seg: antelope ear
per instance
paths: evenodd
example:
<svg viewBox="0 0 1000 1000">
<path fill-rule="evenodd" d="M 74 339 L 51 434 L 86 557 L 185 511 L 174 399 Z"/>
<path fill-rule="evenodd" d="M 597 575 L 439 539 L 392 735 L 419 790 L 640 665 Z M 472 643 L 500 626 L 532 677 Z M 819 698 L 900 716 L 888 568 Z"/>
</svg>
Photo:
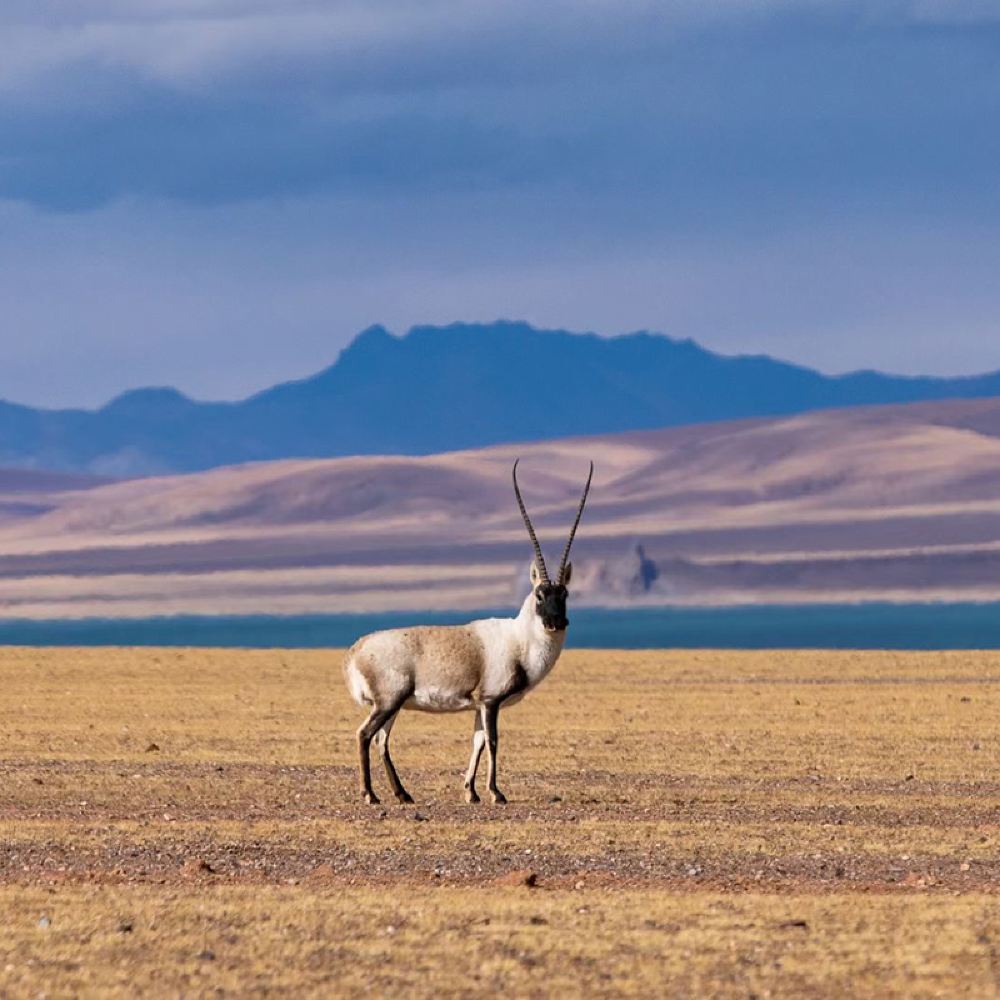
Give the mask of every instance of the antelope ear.
<svg viewBox="0 0 1000 1000">
<path fill-rule="evenodd" d="M 536 588 L 542 579 L 541 574 L 535 561 L 533 560 L 530 565 L 529 576 L 532 588 Z"/>
<path fill-rule="evenodd" d="M 571 562 L 568 562 L 565 567 L 562 580 L 563 584 L 568 587 L 571 580 L 573 567 Z"/>
</svg>

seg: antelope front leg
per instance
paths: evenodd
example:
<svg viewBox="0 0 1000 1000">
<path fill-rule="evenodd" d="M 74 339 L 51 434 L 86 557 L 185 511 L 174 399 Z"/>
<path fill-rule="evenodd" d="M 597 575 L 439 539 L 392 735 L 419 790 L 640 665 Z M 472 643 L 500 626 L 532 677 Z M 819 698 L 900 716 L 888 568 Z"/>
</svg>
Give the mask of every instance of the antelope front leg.
<svg viewBox="0 0 1000 1000">
<path fill-rule="evenodd" d="M 499 703 L 492 703 L 483 706 L 482 711 L 483 726 L 485 730 L 488 767 L 488 787 L 493 803 L 498 804 L 506 803 L 506 798 L 498 788 L 496 780 L 497 762 Z"/>
<path fill-rule="evenodd" d="M 472 804 L 479 803 L 480 799 L 475 787 L 476 776 L 481 756 L 485 743 L 485 735 L 481 715 L 478 711 L 475 716 L 474 732 L 472 739 L 472 751 L 468 768 L 465 777 L 465 796 L 466 802 Z"/>
</svg>

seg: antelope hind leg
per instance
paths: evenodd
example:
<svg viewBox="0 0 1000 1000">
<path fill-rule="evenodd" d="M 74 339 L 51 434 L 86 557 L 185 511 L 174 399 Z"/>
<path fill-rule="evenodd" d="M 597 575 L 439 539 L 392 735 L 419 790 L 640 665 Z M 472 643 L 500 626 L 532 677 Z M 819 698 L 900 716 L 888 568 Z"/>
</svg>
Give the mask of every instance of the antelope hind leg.
<svg viewBox="0 0 1000 1000">
<path fill-rule="evenodd" d="M 384 767 L 388 781 L 397 800 L 401 803 L 412 803 L 413 799 L 403 786 L 396 770 L 389 751 L 389 741 L 390 733 L 394 723 L 398 717 L 398 713 L 387 720 L 376 734 L 375 739 Z"/>
<path fill-rule="evenodd" d="M 390 708 L 381 708 L 377 705 L 372 708 L 369 716 L 357 731 L 361 784 L 361 792 L 363 800 L 369 804 L 376 804 L 380 801 L 373 791 L 371 780 L 370 755 L 370 746 L 375 734 L 381 730 L 384 724 L 395 716 L 399 706 L 395 705 Z"/>
</svg>

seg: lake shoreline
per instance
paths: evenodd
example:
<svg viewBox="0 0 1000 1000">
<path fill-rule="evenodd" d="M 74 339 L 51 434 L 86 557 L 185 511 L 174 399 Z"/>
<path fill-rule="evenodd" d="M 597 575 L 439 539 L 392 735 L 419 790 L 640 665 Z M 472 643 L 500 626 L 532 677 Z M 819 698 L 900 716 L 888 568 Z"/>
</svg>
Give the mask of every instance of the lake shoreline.
<svg viewBox="0 0 1000 1000">
<path fill-rule="evenodd" d="M 683 648 L 812 648 L 924 650 L 1000 648 L 1000 603 L 924 603 L 902 604 L 874 602 L 848 604 L 614 608 L 583 608 L 572 611 L 568 645 L 575 648 L 632 649 Z M 458 624 L 479 617 L 510 614 L 509 609 L 472 612 L 377 612 L 361 614 L 267 615 L 169 615 L 145 618 L 0 619 L 0 646 L 181 646 L 231 648 L 329 648 L 349 646 L 360 635 L 380 629 L 428 624 Z"/>
</svg>

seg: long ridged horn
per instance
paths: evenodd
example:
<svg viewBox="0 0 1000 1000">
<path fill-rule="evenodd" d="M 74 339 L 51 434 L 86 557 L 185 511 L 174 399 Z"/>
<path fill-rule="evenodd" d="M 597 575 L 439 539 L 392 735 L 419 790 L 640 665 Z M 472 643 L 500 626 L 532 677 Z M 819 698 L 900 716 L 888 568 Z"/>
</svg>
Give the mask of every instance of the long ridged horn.
<svg viewBox="0 0 1000 1000">
<path fill-rule="evenodd" d="M 529 517 L 519 489 L 516 474 L 519 459 L 515 459 L 512 475 L 515 494 L 520 511 L 535 552 L 535 561 L 544 583 L 550 583 L 541 548 Z"/>
<path fill-rule="evenodd" d="M 559 584 L 562 585 L 570 551 L 578 525 L 580 521 L 590 488 L 594 467 L 593 461 L 591 461 L 588 477 L 579 505 L 574 522 L 570 531 L 568 539 L 562 555 L 557 579 Z"/>
</svg>

